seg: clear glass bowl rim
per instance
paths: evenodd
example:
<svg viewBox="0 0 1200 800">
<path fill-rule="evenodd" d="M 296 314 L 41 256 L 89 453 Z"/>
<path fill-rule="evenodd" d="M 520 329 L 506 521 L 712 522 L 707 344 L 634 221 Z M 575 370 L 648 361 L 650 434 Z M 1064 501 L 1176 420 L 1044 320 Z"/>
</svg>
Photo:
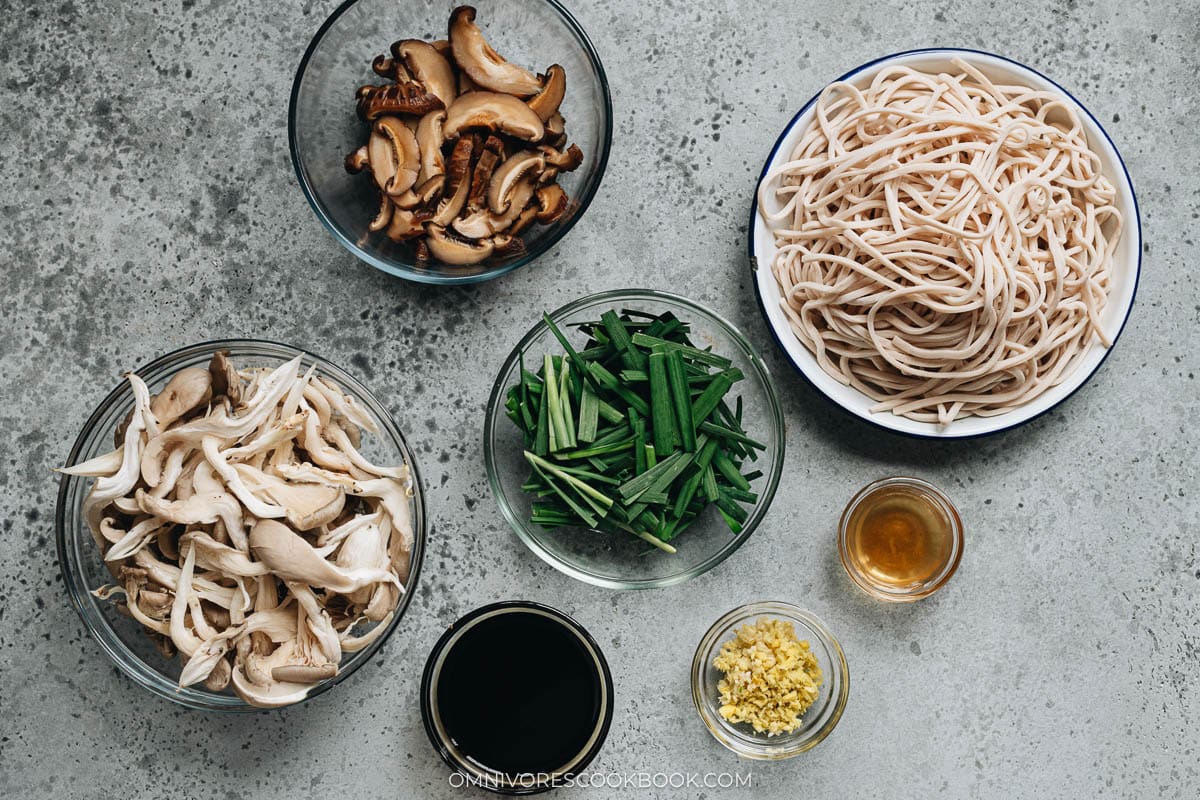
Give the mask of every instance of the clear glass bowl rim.
<svg viewBox="0 0 1200 800">
<path fill-rule="evenodd" d="M 533 601 L 510 600 L 490 603 L 468 612 L 446 628 L 428 655 L 422 675 L 420 697 L 422 721 L 429 740 L 444 762 L 458 773 L 469 775 L 469 768 L 460 762 L 444 741 L 433 721 L 433 681 L 440 656 L 454 635 L 465 626 L 484 615 L 497 611 L 533 610 L 544 613 L 575 633 L 590 647 L 600 668 L 600 678 L 607 696 L 607 707 L 594 741 L 568 774 L 573 775 L 584 772 L 602 748 L 610 731 L 615 705 L 614 683 L 608 663 L 598 643 L 582 624 L 566 613 L 547 605 Z M 500 794 L 517 795 L 537 794 L 555 788 L 552 784 L 521 787 L 491 786 L 485 784 L 481 787 Z"/>
<path fill-rule="evenodd" d="M 780 482 L 786 449 L 786 430 L 781 406 L 769 370 L 747 338 L 730 322 L 716 312 L 677 294 L 649 289 L 619 289 L 590 294 L 565 305 L 548 314 L 556 323 L 577 311 L 593 304 L 647 300 L 681 305 L 711 322 L 737 343 L 759 382 L 767 399 L 769 423 L 776 434 L 776 453 L 772 453 L 772 467 L 754 510 L 741 531 L 716 553 L 689 569 L 663 577 L 646 579 L 613 579 L 583 570 L 560 559 L 543 547 L 509 503 L 504 492 L 495 458 L 493 440 L 496 424 L 507 419 L 500 411 L 507 390 L 506 377 L 532 343 L 549 330 L 544 320 L 539 319 L 510 352 L 496 378 L 485 412 L 484 441 L 485 464 L 491 489 L 503 516 L 524 544 L 544 561 L 565 574 L 592 585 L 623 590 L 659 588 L 679 584 L 705 573 L 731 556 L 755 531 L 768 511 Z"/>
<path fill-rule="evenodd" d="M 576 198 L 578 209 L 568 220 L 555 226 L 548 235 L 524 256 L 493 270 L 469 275 L 440 274 L 416 270 L 415 266 L 401 261 L 392 262 L 378 257 L 362 249 L 336 225 L 326 212 L 317 192 L 307 180 L 298 151 L 297 132 L 297 106 L 301 85 L 311 59 L 327 32 L 348 9 L 357 4 L 360 0 L 344 0 L 325 20 L 311 39 L 297 67 L 289 97 L 288 114 L 288 138 L 289 154 L 298 182 L 307 202 L 321 223 L 343 247 L 361 261 L 390 275 L 415 282 L 436 285 L 462 285 L 492 280 L 531 263 L 554 247 L 586 213 L 602 182 L 610 156 L 613 134 L 613 107 L 609 81 L 601 60 L 589 36 L 568 9 L 558 0 L 531 0 L 548 6 L 559 15 L 583 50 L 596 73 L 603 101 L 595 182 Z"/>
<path fill-rule="evenodd" d="M 380 424 L 381 432 L 403 455 L 413 475 L 413 517 L 414 537 L 409 578 L 392 621 L 376 640 L 353 656 L 353 661 L 334 677 L 317 685 L 299 703 L 304 703 L 345 680 L 370 661 L 396 630 L 416 590 L 424 555 L 427 524 L 423 485 L 413 452 L 392 416 L 367 387 L 328 359 L 295 346 L 264 339 L 218 339 L 187 345 L 153 359 L 133 371 L 141 376 L 165 374 L 187 359 L 221 350 L 257 350 L 266 355 L 289 359 L 299 355 L 317 364 L 320 370 L 348 389 L 364 403 Z M 59 482 L 55 515 L 56 548 L 60 571 L 69 600 L 91 637 L 118 668 L 138 685 L 156 695 L 191 709 L 231 713 L 266 711 L 246 703 L 236 696 L 209 692 L 188 687 L 182 690 L 129 650 L 97 609 L 78 564 L 70 551 L 74 537 L 68 536 L 66 500 L 71 483 L 89 479 L 63 475 Z M 76 464 L 82 450 L 103 418 L 118 404 L 130 397 L 128 382 L 121 381 L 109 392 L 90 415 L 73 444 L 65 464 Z"/>
<path fill-rule="evenodd" d="M 758 760 L 779 760 L 789 758 L 811 749 L 828 737 L 841 719 L 848 699 L 850 679 L 848 664 L 840 644 L 821 619 L 814 614 L 785 601 L 757 601 L 740 606 L 721 616 L 706 632 L 698 645 L 693 658 L 691 670 L 692 698 L 699 716 L 714 738 L 727 748 L 742 757 Z M 815 635 L 826 649 L 836 657 L 830 667 L 840 680 L 834 707 L 829 717 L 821 727 L 815 729 L 802 739 L 796 740 L 785 746 L 763 736 L 752 746 L 740 740 L 728 737 L 721 727 L 717 713 L 711 706 L 704 690 L 707 654 L 720 639 L 726 636 L 736 626 L 763 616 L 780 618 L 799 623 L 809 632 Z M 827 680 L 825 686 L 833 681 Z"/>
<path fill-rule="evenodd" d="M 838 548 L 840 561 L 847 574 L 858 587 L 870 596 L 887 602 L 900 603 L 914 602 L 930 596 L 945 586 L 956 572 L 962 558 L 964 547 L 964 532 L 961 518 L 956 506 L 946 493 L 934 484 L 919 478 L 901 475 L 883 478 L 872 482 L 860 489 L 847 504 L 839 520 L 838 533 Z M 854 512 L 865 499 L 876 491 L 887 486 L 905 486 L 915 489 L 928 497 L 939 506 L 951 523 L 952 554 L 940 572 L 918 589 L 902 592 L 888 592 L 869 580 L 853 563 L 848 550 L 847 539 L 849 522 Z"/>
</svg>

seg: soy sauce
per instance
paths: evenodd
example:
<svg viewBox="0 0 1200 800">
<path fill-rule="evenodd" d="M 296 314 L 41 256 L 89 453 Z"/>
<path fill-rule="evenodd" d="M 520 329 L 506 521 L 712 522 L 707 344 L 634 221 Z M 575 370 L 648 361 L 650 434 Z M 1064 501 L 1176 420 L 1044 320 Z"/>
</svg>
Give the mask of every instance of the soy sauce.
<svg viewBox="0 0 1200 800">
<path fill-rule="evenodd" d="M 517 608 L 476 621 L 451 645 L 440 671 L 436 691 L 437 711 L 446 734 L 463 755 L 483 768 L 511 776 L 558 772 L 583 753 L 596 732 L 602 712 L 602 670 L 579 636 L 560 620 L 534 611 Z"/>
</svg>

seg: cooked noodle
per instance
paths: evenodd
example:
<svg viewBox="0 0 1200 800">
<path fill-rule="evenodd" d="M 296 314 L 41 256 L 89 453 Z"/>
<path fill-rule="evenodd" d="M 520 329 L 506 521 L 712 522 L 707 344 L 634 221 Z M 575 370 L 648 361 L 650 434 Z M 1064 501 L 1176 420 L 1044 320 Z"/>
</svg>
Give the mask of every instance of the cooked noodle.
<svg viewBox="0 0 1200 800">
<path fill-rule="evenodd" d="M 966 415 L 999 415 L 1029 401 L 1067 377 L 1095 337 L 1106 347 L 1111 343 L 1098 323 L 1109 289 L 1112 258 L 1123 225 L 1112 184 L 1101 174 L 1100 158 L 1089 147 L 1074 109 L 1059 95 L 1018 85 L 996 85 L 968 63 L 955 59 L 956 74 L 929 74 L 902 67 L 885 68 L 864 90 L 845 82 L 830 85 L 817 99 L 814 118 L 786 162 L 769 173 L 759 189 L 759 205 L 778 249 L 772 267 L 792 330 L 828 374 L 878 402 L 871 409 L 944 425 Z"/>
</svg>

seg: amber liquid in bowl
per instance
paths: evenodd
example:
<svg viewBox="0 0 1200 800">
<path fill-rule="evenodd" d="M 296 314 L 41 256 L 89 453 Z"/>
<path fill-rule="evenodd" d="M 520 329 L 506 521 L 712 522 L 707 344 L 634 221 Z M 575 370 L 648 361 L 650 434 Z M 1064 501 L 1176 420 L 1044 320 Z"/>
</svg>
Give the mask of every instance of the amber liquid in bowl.
<svg viewBox="0 0 1200 800">
<path fill-rule="evenodd" d="M 895 600 L 918 599 L 939 588 L 952 574 L 961 553 L 961 528 L 956 511 L 946 498 L 932 486 L 914 480 L 888 479 L 864 489 L 849 505 L 842 521 L 841 544 L 843 563 L 851 577 L 871 594 Z"/>
</svg>

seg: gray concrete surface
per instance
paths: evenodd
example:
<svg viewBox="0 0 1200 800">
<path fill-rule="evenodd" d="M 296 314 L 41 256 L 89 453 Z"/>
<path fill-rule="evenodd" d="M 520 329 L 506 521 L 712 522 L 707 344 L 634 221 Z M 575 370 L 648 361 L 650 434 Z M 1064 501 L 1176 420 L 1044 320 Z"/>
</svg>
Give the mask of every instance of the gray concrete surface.
<svg viewBox="0 0 1200 800">
<path fill-rule="evenodd" d="M 1197 75 L 1200 22 L 1190 4 L 1117 0 L 966 2 L 573 2 L 606 63 L 617 109 L 614 155 L 597 201 L 577 229 L 540 263 L 485 286 L 441 291 L 395 281 L 356 262 L 320 228 L 298 190 L 288 158 L 284 123 L 293 65 L 333 2 L 239 3 L 217 0 L 115 5 L 66 1 L 52 4 L 3 2 L 0 12 L 0 281 L 0 790 L 19 797 L 460 797 L 422 732 L 416 694 L 424 657 L 446 623 L 481 603 L 517 596 L 556 604 L 588 626 L 608 653 L 620 696 L 611 733 L 596 772 L 749 772 L 754 789 L 700 790 L 703 797 L 949 798 L 1196 797 L 1200 792 L 1200 566 L 1197 562 L 1200 334 L 1194 234 L 1200 211 Z M 760 162 L 789 116 L 830 77 L 888 51 L 935 44 L 985 48 L 1027 62 L 1061 80 L 1103 120 L 1126 158 L 1140 196 L 1147 244 L 1141 290 L 1126 334 L 1093 382 L 1058 410 L 1021 430 L 979 442 L 934 445 L 881 433 L 832 410 L 791 373 L 772 345 L 753 301 L 742 250 L 749 199 Z M 123 370 L 183 344 L 225 334 L 265 337 L 303 345 L 357 371 L 389 404 L 419 451 L 434 523 L 423 582 L 407 617 L 380 657 L 345 684 L 303 708 L 233 718 L 192 713 L 145 695 L 109 665 L 67 604 L 53 552 L 53 475 L 83 420 Z M 784 399 L 789 429 L 785 483 L 764 526 L 731 561 L 681 588 L 622 595 L 574 583 L 531 556 L 502 522 L 485 482 L 480 443 L 483 407 L 494 372 L 536 308 L 554 307 L 584 293 L 633 285 L 680 288 L 735 320 L 765 353 Z M 692 710 L 686 673 L 694 645 L 712 619 L 738 603 L 765 597 L 790 599 L 822 615 L 844 644 L 853 673 L 850 704 L 838 730 L 816 750 L 783 764 L 742 763 L 711 739 Z M 864 482 L 894 472 L 918 473 L 947 488 L 968 524 L 966 558 L 944 594 L 913 607 L 883 607 L 854 590 L 837 564 L 833 527 L 843 503 Z M 561 797 L 671 796 L 670 790 L 563 790 Z M 305 314 L 286 309 L 313 296 Z"/>
</svg>

